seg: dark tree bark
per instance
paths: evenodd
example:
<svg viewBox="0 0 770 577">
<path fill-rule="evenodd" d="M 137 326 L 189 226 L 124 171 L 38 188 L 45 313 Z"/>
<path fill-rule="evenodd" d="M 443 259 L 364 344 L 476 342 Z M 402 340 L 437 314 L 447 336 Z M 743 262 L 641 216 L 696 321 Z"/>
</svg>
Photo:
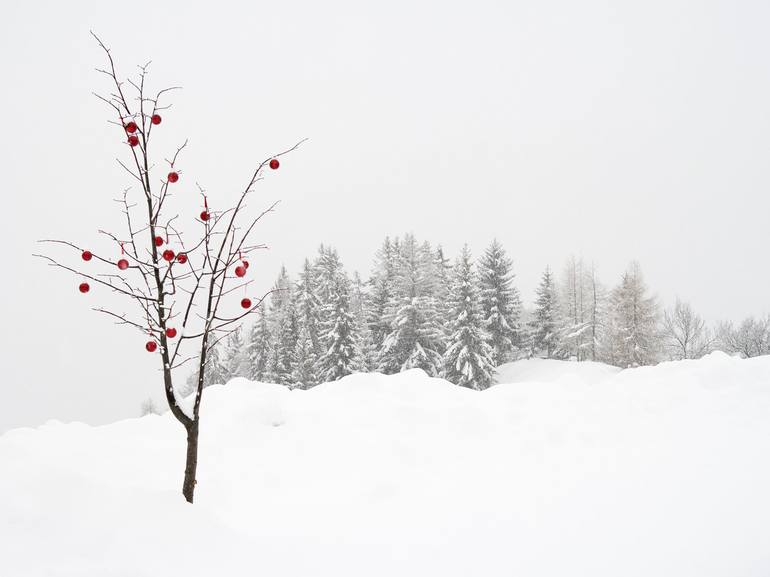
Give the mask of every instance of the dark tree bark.
<svg viewBox="0 0 770 577">
<path fill-rule="evenodd" d="M 219 309 L 224 297 L 247 287 L 251 281 L 245 281 L 230 273 L 250 252 L 267 247 L 247 243 L 260 219 L 274 209 L 274 204 L 255 217 L 243 218 L 245 201 L 271 160 L 295 150 L 302 142 L 259 163 L 235 205 L 224 210 L 210 211 L 205 194 L 201 190 L 205 209 L 196 225 L 203 235 L 190 245 L 185 245 L 183 234 L 174 223 L 177 216 L 166 218 L 163 209 L 169 193 L 169 184 L 179 181 L 176 163 L 186 141 L 167 162 L 175 178 L 164 179 L 165 171 L 161 170 L 159 190 L 153 190 L 151 174 L 158 161 L 150 159 L 149 148 L 155 115 L 169 107 L 159 105 L 160 97 L 174 88 L 165 88 L 150 98 L 145 91 L 146 66 L 141 67 L 138 80 L 119 81 L 110 51 L 95 37 L 107 57 L 109 69 L 99 71 L 110 77 L 114 90 L 107 96 L 96 96 L 112 108 L 124 143 L 129 131 L 134 142 L 128 142 L 132 163 L 118 162 L 141 186 L 147 210 L 140 229 L 135 228 L 132 204 L 128 202 L 128 190 L 124 191 L 122 202 L 127 231 L 123 237 L 103 230 L 99 231 L 120 246 L 121 256 L 130 262 L 129 267 L 121 267 L 110 257 L 93 253 L 94 264 L 108 265 L 108 272 L 99 274 L 65 265 L 48 255 L 35 255 L 47 260 L 50 265 L 70 271 L 131 299 L 138 308 L 138 316 L 133 317 L 101 308 L 94 309 L 117 319 L 118 324 L 133 326 L 159 346 L 164 391 L 170 411 L 186 430 L 187 442 L 183 495 L 188 502 L 193 503 L 196 483 L 200 410 L 208 352 L 221 340 L 238 327 L 239 322 L 257 309 L 270 292 L 258 299 L 245 311 L 233 317 L 220 316 Z M 198 359 L 198 377 L 193 406 L 186 410 L 180 405 L 173 385 L 174 371 L 188 362 Z M 173 243 L 178 252 L 166 256 L 155 242 L 159 236 L 160 244 Z M 195 354 L 183 358 L 182 346 L 186 343 L 197 345 Z M 80 252 L 84 249 L 69 241 L 46 240 L 40 241 L 68 246 Z M 136 93 L 136 99 L 127 99 L 125 89 L 126 82 Z M 167 336 L 167 330 L 179 328 L 177 338 Z M 183 260 L 176 258 L 182 253 L 187 257 Z"/>
</svg>

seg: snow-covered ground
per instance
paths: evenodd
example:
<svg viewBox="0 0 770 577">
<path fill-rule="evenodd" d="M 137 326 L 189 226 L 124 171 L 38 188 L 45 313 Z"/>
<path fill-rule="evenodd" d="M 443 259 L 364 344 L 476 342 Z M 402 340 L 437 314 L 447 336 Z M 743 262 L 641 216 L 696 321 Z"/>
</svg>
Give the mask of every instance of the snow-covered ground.
<svg viewBox="0 0 770 577">
<path fill-rule="evenodd" d="M 197 576 L 416 576 L 767 577 L 770 573 L 770 357 L 743 361 L 715 353 L 705 359 L 623 371 L 596 364 L 526 361 L 501 367 L 501 384 L 483 392 L 462 389 L 414 370 L 397 376 L 357 375 L 304 392 L 240 380 L 208 389 L 204 402 L 199 479 L 195 506 L 186 505 L 180 494 L 184 447 L 183 429 L 167 415 L 128 420 L 100 427 L 52 422 L 36 430 L 19 428 L 0 437 L 0 574 L 4 576 L 150 577 Z"/>
</svg>

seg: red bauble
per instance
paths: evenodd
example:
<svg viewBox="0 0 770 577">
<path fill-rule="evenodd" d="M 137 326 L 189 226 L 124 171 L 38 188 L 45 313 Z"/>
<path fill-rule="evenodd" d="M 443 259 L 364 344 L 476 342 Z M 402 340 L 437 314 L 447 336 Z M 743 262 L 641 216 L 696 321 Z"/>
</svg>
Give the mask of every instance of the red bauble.
<svg viewBox="0 0 770 577">
<path fill-rule="evenodd" d="M 270 168 L 274 170 L 279 168 L 280 164 L 278 160 L 279 159 L 272 159 L 269 164 Z"/>
<path fill-rule="evenodd" d="M 205 222 L 206 220 L 207 222 L 210 218 L 210 215 L 208 211 L 206 210 L 205 210 L 200 213 L 200 219 Z"/>
<path fill-rule="evenodd" d="M 138 127 L 136 123 L 132 121 L 129 121 L 129 122 L 125 124 L 125 131 L 131 134 L 137 131 Z"/>
<path fill-rule="evenodd" d="M 87 282 L 83 282 L 78 287 L 80 292 L 85 294 L 85 293 L 89 292 L 90 288 L 89 284 Z"/>
<path fill-rule="evenodd" d="M 167 178 L 170 183 L 175 183 L 179 180 L 179 176 L 177 172 L 171 172 L 169 173 Z"/>
<path fill-rule="evenodd" d="M 153 114 L 151 118 L 151 121 L 153 125 L 158 125 L 160 124 L 162 120 L 161 116 L 157 114 Z"/>
<path fill-rule="evenodd" d="M 242 266 L 239 266 L 235 268 L 235 274 L 237 277 L 241 277 L 245 276 L 246 272 L 246 268 Z"/>
<path fill-rule="evenodd" d="M 160 236 L 156 236 L 154 240 L 156 246 L 159 247 L 163 245 L 164 241 L 162 237 Z"/>
<path fill-rule="evenodd" d="M 153 340 L 151 340 L 146 343 L 145 347 L 148 352 L 155 352 L 157 349 L 157 343 Z"/>
<path fill-rule="evenodd" d="M 121 270 L 126 270 L 129 266 L 129 262 L 125 259 L 120 259 L 117 263 L 118 268 Z"/>
<path fill-rule="evenodd" d="M 170 327 L 166 329 L 165 333 L 168 338 L 172 339 L 177 336 L 177 331 L 174 327 Z"/>
<path fill-rule="evenodd" d="M 128 139 L 128 144 L 132 147 L 136 147 L 139 143 L 139 138 L 135 135 L 130 135 Z"/>
<path fill-rule="evenodd" d="M 163 259 L 169 262 L 173 261 L 175 257 L 175 254 L 173 250 L 169 249 L 168 249 L 164 251 L 162 255 Z"/>
<path fill-rule="evenodd" d="M 91 260 L 93 255 L 92 254 L 90 251 L 86 250 L 84 250 L 81 255 L 83 261 L 89 261 Z"/>
<path fill-rule="evenodd" d="M 249 262 L 245 260 L 242 261 L 242 266 L 246 269 L 250 268 L 249 267 Z"/>
<path fill-rule="evenodd" d="M 177 260 L 180 264 L 184 264 L 187 262 L 188 258 L 186 254 L 185 253 L 181 253 L 176 256 Z"/>
<path fill-rule="evenodd" d="M 241 302 L 241 304 L 242 308 L 247 309 L 251 308 L 252 304 L 252 301 L 248 298 L 243 298 Z"/>
</svg>

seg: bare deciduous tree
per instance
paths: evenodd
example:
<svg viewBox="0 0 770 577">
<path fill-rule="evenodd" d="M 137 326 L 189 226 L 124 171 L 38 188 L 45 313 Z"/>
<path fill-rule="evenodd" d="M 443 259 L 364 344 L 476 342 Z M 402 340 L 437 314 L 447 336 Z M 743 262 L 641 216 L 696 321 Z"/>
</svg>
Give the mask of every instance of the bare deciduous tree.
<svg viewBox="0 0 770 577">
<path fill-rule="evenodd" d="M 673 308 L 665 311 L 662 324 L 662 334 L 664 341 L 664 346 L 671 360 L 694 359 L 700 358 L 713 350 L 714 338 L 710 330 L 700 316 L 694 312 L 689 303 L 684 302 L 677 298 Z"/>
<path fill-rule="evenodd" d="M 161 102 L 173 88 L 165 88 L 150 96 L 146 88 L 147 65 L 139 67 L 138 78 L 119 79 L 110 50 L 94 35 L 106 56 L 109 68 L 99 71 L 109 77 L 113 91 L 105 95 L 97 95 L 114 113 L 114 123 L 128 145 L 129 162 L 117 161 L 139 186 L 141 200 L 138 205 L 131 203 L 127 189 L 119 200 L 125 217 L 125 231 L 120 235 L 104 230 L 99 231 L 121 248 L 121 259 L 91 252 L 75 243 L 61 240 L 45 240 L 41 242 L 75 250 L 84 261 L 80 268 L 64 264 L 51 255 L 38 255 L 52 266 L 69 271 L 128 299 L 135 307 L 134 315 L 101 307 L 94 309 L 148 336 L 147 350 L 159 355 L 165 396 L 172 414 L 185 428 L 187 435 L 186 461 L 182 493 L 188 502 L 193 503 L 198 461 L 198 443 L 201 401 L 208 352 L 239 325 L 241 320 L 257 309 L 266 295 L 254 300 L 242 298 L 240 313 L 223 314 L 223 304 L 251 284 L 245 277 L 248 254 L 265 247 L 250 241 L 256 226 L 263 217 L 274 209 L 275 203 L 257 215 L 249 215 L 245 202 L 267 167 L 278 168 L 278 158 L 296 149 L 301 142 L 258 163 L 234 205 L 223 210 L 210 209 L 203 189 L 203 211 L 196 223 L 198 233 L 186 236 L 177 223 L 178 216 L 168 216 L 164 210 L 175 182 L 179 180 L 178 162 L 186 142 L 167 160 L 168 173 L 150 152 L 152 130 L 161 122 L 160 113 L 170 107 Z M 197 361 L 197 379 L 193 397 L 184 400 L 175 392 L 174 379 L 177 369 L 190 361 Z M 90 287 L 86 281 L 81 286 L 81 292 L 88 292 Z M 106 272 L 92 272 L 99 266 Z"/>
<path fill-rule="evenodd" d="M 736 329 L 732 322 L 721 322 L 717 329 L 717 342 L 720 349 L 730 354 L 738 354 L 745 358 L 748 358 L 770 354 L 770 316 L 763 319 L 746 318 Z"/>
</svg>

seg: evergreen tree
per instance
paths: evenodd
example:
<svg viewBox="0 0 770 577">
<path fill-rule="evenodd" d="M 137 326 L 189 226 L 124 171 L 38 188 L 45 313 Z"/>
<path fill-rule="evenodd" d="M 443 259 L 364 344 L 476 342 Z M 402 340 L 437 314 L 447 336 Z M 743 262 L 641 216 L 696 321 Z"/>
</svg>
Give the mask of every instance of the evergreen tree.
<svg viewBox="0 0 770 577">
<path fill-rule="evenodd" d="M 426 244 L 418 245 L 416 239 L 411 235 L 406 235 L 402 244 L 395 274 L 394 287 L 385 315 L 390 327 L 390 331 L 383 342 L 379 357 L 379 370 L 387 374 L 415 368 L 424 369 L 430 376 L 437 376 L 441 373 L 442 363 L 441 350 L 443 346 L 442 333 L 436 308 L 434 262 L 430 246 Z"/>
<path fill-rule="evenodd" d="M 445 255 L 442 247 L 438 246 L 435 251 L 434 258 L 435 290 L 436 310 L 438 317 L 438 323 L 442 332 L 442 346 L 440 351 L 443 357 L 448 337 L 447 329 L 450 319 L 450 310 L 449 299 L 451 292 L 451 278 L 452 270 L 451 261 Z"/>
<path fill-rule="evenodd" d="M 282 268 L 274 287 L 271 302 L 271 311 L 270 318 L 272 322 L 271 333 L 273 337 L 272 350 L 268 363 L 267 373 L 270 382 L 279 384 L 290 385 L 293 381 L 293 371 L 292 360 L 299 332 L 296 311 L 293 286 L 285 267 Z"/>
<path fill-rule="evenodd" d="M 315 348 L 308 324 L 303 324 L 300 329 L 296 345 L 293 352 L 292 364 L 293 368 L 292 373 L 292 379 L 296 387 L 307 389 L 317 384 L 316 373 L 317 355 L 316 357 Z"/>
<path fill-rule="evenodd" d="M 487 341 L 491 348 L 493 361 L 498 366 L 513 359 L 513 354 L 520 346 L 520 329 L 521 303 L 518 291 L 513 285 L 512 261 L 507 256 L 501 244 L 495 239 L 486 250 L 479 264 L 480 307 L 483 324 L 487 334 Z"/>
<path fill-rule="evenodd" d="M 620 283 L 611 293 L 610 302 L 609 324 L 603 348 L 606 362 L 622 367 L 633 367 L 654 364 L 659 357 L 659 333 L 658 329 L 659 311 L 656 299 L 647 295 L 647 289 L 638 263 L 633 261 L 623 276 Z"/>
<path fill-rule="evenodd" d="M 355 371 L 356 352 L 355 331 L 355 319 L 350 310 L 350 281 L 342 268 L 339 258 L 335 250 L 322 248 L 317 265 L 319 273 L 319 293 L 322 315 L 320 339 L 323 351 L 317 362 L 317 374 L 320 381 L 325 382 L 337 380 Z"/>
<path fill-rule="evenodd" d="M 239 326 L 237 329 L 229 333 L 226 340 L 225 351 L 225 357 L 223 362 L 228 378 L 241 377 L 248 376 L 248 362 L 247 351 L 241 335 L 241 329 Z"/>
<path fill-rule="evenodd" d="M 317 292 L 317 272 L 311 263 L 309 259 L 305 259 L 302 272 L 296 287 L 296 312 L 300 329 L 305 328 L 312 343 L 313 353 L 317 356 L 320 352 L 319 338 L 320 310 L 321 306 Z"/>
<path fill-rule="evenodd" d="M 559 358 L 563 356 L 560 344 L 560 322 L 558 301 L 556 295 L 553 276 L 548 266 L 543 274 L 540 284 L 536 290 L 536 305 L 530 325 L 531 350 L 533 355 L 543 355 L 547 358 Z"/>
<path fill-rule="evenodd" d="M 248 377 L 253 380 L 258 381 L 264 381 L 268 380 L 268 364 L 271 354 L 271 336 L 268 324 L 266 309 L 264 303 L 258 307 L 257 318 L 251 329 L 249 342 L 247 351 L 248 359 Z"/>
<path fill-rule="evenodd" d="M 222 343 L 218 342 L 213 345 L 210 345 L 204 369 L 204 373 L 203 386 L 206 387 L 215 384 L 226 384 L 230 376 L 222 354 Z"/>
<path fill-rule="evenodd" d="M 367 319 L 372 336 L 374 346 L 377 350 L 381 349 L 386 336 L 390 331 L 390 326 L 385 314 L 392 300 L 395 278 L 396 263 L 398 259 L 398 243 L 393 244 L 387 236 L 382 246 L 376 253 L 372 274 L 369 281 L 370 289 L 369 309 Z"/>
<path fill-rule="evenodd" d="M 473 268 L 469 248 L 465 245 L 454 266 L 451 305 L 451 335 L 443 358 L 445 378 L 458 385 L 479 390 L 489 387 L 492 383 L 495 369 L 493 361 L 491 348 L 487 343 L 478 308 L 477 282 Z"/>
</svg>

